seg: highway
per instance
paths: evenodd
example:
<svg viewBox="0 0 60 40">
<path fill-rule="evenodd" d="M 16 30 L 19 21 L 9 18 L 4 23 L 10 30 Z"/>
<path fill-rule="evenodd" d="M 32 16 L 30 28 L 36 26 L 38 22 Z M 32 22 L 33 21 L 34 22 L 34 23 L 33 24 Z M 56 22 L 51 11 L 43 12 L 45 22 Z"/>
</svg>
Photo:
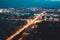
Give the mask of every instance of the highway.
<svg viewBox="0 0 60 40">
<path fill-rule="evenodd" d="M 6 40 L 11 40 L 16 36 L 21 33 L 24 29 L 28 28 L 30 25 L 34 24 L 37 19 L 41 18 L 44 13 L 46 13 L 46 11 L 41 12 L 43 13 L 39 13 L 41 14 L 37 16 L 33 19 L 31 20 L 33 21 L 31 21 L 25 25 L 13 34 L 9 36 Z M 39 21 L 42 22 L 42 20 Z"/>
</svg>

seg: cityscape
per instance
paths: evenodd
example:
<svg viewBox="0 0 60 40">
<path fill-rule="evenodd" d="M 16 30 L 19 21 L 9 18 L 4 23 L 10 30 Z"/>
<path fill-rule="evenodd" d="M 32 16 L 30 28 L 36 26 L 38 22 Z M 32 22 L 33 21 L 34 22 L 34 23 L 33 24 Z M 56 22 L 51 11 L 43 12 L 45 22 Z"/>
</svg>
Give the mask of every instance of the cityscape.
<svg viewBox="0 0 60 40">
<path fill-rule="evenodd" d="M 60 36 L 60 28 L 59 30 L 60 26 L 60 9 L 52 9 L 38 8 L 0 8 L 0 40 L 55 40 L 59 40 L 58 36 Z M 55 38 L 56 38 L 57 39 L 55 39 Z"/>
<path fill-rule="evenodd" d="M 46 21 L 50 19 L 50 16 L 53 20 L 57 19 L 55 20 L 58 21 L 60 20 L 60 9 L 51 9 L 39 8 L 4 8 L 2 9 L 1 7 L 0 12 L 0 17 L 3 19 L 10 20 L 8 19 L 12 20 L 16 20 L 25 19 L 32 19 L 36 16 L 37 16 L 41 13 L 43 12 L 41 11 L 46 11 L 45 15 L 44 13 L 41 19 L 43 20 L 47 20 Z"/>
<path fill-rule="evenodd" d="M 0 0 L 0 40 L 60 40 L 60 0 Z"/>
</svg>

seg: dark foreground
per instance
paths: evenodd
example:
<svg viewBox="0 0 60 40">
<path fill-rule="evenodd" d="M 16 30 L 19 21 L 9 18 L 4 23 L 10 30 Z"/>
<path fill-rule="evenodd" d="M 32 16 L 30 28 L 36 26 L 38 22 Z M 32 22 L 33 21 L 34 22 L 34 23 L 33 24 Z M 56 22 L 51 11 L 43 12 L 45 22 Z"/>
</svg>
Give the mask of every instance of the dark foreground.
<svg viewBox="0 0 60 40">
<path fill-rule="evenodd" d="M 45 22 L 37 23 L 38 27 L 33 29 L 31 29 L 33 30 L 29 32 L 29 35 L 24 38 L 23 36 L 23 40 L 60 40 L 60 22 L 50 22 L 49 21 Z M 13 31 L 17 28 L 11 27 L 10 28 L 11 24 L 9 27 L 8 23 L 4 22 L 6 23 L 0 23 L 0 40 L 4 40 L 9 36 L 11 35 L 12 31 Z M 22 25 L 20 24 L 15 24 L 13 25 L 12 26 L 16 25 L 14 26 L 17 26 Z M 19 36 L 22 34 L 18 35 L 18 39 L 19 37 Z M 11 30 L 11 31 L 10 32 L 10 30 Z M 15 39 L 14 38 L 14 40 L 15 40 Z"/>
</svg>

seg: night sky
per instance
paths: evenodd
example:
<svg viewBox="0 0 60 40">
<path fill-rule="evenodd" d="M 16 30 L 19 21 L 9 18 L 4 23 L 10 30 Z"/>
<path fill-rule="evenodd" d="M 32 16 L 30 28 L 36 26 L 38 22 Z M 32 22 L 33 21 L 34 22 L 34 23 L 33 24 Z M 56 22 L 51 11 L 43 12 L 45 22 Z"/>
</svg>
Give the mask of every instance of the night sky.
<svg viewBox="0 0 60 40">
<path fill-rule="evenodd" d="M 0 0 L 0 8 L 26 8 L 29 7 L 27 8 L 31 7 L 44 8 L 60 8 L 60 0 Z"/>
</svg>

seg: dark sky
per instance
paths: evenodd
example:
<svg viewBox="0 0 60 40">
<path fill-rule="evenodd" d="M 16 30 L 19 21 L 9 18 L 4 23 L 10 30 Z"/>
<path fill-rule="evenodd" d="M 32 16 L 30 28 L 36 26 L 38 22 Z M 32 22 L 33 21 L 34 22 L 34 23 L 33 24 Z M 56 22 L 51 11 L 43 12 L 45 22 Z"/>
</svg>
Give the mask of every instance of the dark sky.
<svg viewBox="0 0 60 40">
<path fill-rule="evenodd" d="M 48 0 L 50 1 L 46 0 L 0 0 L 0 8 L 12 8 L 10 7 L 17 8 L 22 8 L 20 7 L 24 8 L 31 7 L 44 8 L 60 8 L 60 1 L 52 1 Z"/>
</svg>

